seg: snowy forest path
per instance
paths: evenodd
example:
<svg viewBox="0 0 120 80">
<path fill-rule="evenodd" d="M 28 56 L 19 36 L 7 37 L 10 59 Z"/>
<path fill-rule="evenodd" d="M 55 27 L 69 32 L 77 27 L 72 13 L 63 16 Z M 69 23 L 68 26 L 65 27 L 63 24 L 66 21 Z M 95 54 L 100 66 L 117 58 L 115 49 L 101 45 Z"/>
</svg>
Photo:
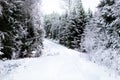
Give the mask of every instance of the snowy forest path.
<svg viewBox="0 0 120 80">
<path fill-rule="evenodd" d="M 34 58 L 21 60 L 15 61 L 15 63 L 20 61 L 22 65 L 11 71 L 11 72 L 1 79 L 0 80 L 120 80 L 120 79 L 116 78 L 118 77 L 114 75 L 110 75 L 110 72 L 105 68 L 89 61 L 87 59 L 80 57 L 80 53 L 74 50 L 69 49 L 65 47 L 55 43 L 49 40 L 45 39 L 44 44 L 44 51 L 43 49 L 44 55 L 42 57 L 38 58 Z"/>
</svg>

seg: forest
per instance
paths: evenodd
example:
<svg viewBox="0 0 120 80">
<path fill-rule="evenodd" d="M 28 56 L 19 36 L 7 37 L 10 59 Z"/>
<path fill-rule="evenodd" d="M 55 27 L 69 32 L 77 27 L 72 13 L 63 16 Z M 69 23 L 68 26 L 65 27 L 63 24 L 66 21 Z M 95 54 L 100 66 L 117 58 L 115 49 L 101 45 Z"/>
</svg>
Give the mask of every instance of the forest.
<svg viewBox="0 0 120 80">
<path fill-rule="evenodd" d="M 44 53 L 43 48 L 44 50 L 44 39 L 48 39 L 54 41 L 58 44 L 62 45 L 68 48 L 79 52 L 83 54 L 87 55 L 87 58 L 94 63 L 96 63 L 105 66 L 110 69 L 114 70 L 116 73 L 120 74 L 120 0 L 100 0 L 100 2 L 97 7 L 97 11 L 93 12 L 91 9 L 85 10 L 84 8 L 81 0 L 63 0 L 65 3 L 64 10 L 66 11 L 62 14 L 59 14 L 55 12 L 51 14 L 42 15 L 41 6 L 41 1 L 39 0 L 0 0 L 0 59 L 4 61 L 7 60 L 12 60 L 37 57 L 41 57 Z"/>
<path fill-rule="evenodd" d="M 51 39 L 58 41 L 58 43 L 63 45 L 69 48 L 77 50 L 81 52 L 89 54 L 88 55 L 90 60 L 107 66 L 119 72 L 120 70 L 120 4 L 120 0 L 101 0 L 101 1 L 97 7 L 98 10 L 97 11 L 93 13 L 92 10 L 88 9 L 87 13 L 83 8 L 81 0 L 69 0 L 65 2 L 67 3 L 66 13 L 62 15 L 55 13 L 49 15 L 45 15 L 44 18 L 44 26 L 46 33 L 45 37 Z"/>
</svg>

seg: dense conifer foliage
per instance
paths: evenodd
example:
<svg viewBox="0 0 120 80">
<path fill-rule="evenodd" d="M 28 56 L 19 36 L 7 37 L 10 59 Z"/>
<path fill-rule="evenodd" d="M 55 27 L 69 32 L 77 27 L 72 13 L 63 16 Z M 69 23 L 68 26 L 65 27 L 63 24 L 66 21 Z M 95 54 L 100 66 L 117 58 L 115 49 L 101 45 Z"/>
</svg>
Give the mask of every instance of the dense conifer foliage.
<svg viewBox="0 0 120 80">
<path fill-rule="evenodd" d="M 41 3 L 37 0 L 0 0 L 0 33 L 0 51 L 4 54 L 0 55 L 1 59 L 2 58 L 12 59 L 15 58 L 31 57 L 40 56 L 41 52 L 42 44 L 43 30 L 41 26 L 40 19 L 40 11 L 37 9 L 40 4 Z"/>
<path fill-rule="evenodd" d="M 79 0 L 68 0 L 64 1 L 67 3 L 66 13 L 60 16 L 61 15 L 56 15 L 47 17 L 47 18 L 45 17 L 46 20 L 44 25 L 46 26 L 45 31 L 46 29 L 47 38 L 58 40 L 59 43 L 64 45 L 68 47 L 69 48 L 76 49 L 87 53 L 90 55 L 88 55 L 90 59 L 91 60 L 95 62 L 103 64 L 119 72 L 120 72 L 120 60 L 119 62 L 120 56 L 120 14 L 120 0 L 101 0 L 101 1 L 97 8 L 98 9 L 93 15 L 91 10 L 88 10 L 88 12 L 85 12 L 81 1 Z"/>
<path fill-rule="evenodd" d="M 83 40 L 82 45 L 83 47 L 81 48 L 85 51 L 86 49 L 86 52 L 90 53 L 90 59 L 94 60 L 93 61 L 101 63 L 119 72 L 120 72 L 120 60 L 119 62 L 120 56 L 119 58 L 120 54 L 120 7 L 119 3 L 120 5 L 120 0 L 102 0 L 100 4 L 98 6 L 98 13 L 97 11 L 95 16 L 94 14 L 94 17 L 87 23 L 84 33 L 85 36 Z"/>
<path fill-rule="evenodd" d="M 71 1 L 73 0 L 69 1 L 68 2 L 68 8 L 69 8 L 67 12 L 64 14 L 60 16 L 61 15 L 55 15 L 55 13 L 53 13 L 52 17 L 51 15 L 47 17 L 46 15 L 45 19 L 46 17 L 45 21 L 45 25 L 44 23 L 46 32 L 47 33 L 46 36 L 47 37 L 54 39 L 56 39 L 60 42 L 59 43 L 64 45 L 70 48 L 74 48 L 72 49 L 78 48 L 76 49 L 80 48 L 80 44 L 82 35 L 83 34 L 85 25 L 87 21 L 87 17 L 85 12 L 83 8 L 81 0 Z"/>
</svg>

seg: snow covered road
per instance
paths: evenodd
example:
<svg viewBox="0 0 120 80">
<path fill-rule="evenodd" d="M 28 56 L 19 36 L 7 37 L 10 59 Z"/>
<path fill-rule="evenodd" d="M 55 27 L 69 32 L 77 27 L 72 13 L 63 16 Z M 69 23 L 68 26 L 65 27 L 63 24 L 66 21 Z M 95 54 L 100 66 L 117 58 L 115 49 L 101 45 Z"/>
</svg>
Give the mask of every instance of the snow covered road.
<svg viewBox="0 0 120 80">
<path fill-rule="evenodd" d="M 2 62 L 0 62 L 1 63 L 0 66 L 1 66 L 0 68 L 2 68 L 1 64 L 4 65 L 8 64 L 6 63 L 12 63 L 9 65 L 20 64 L 8 73 L 5 74 L 7 75 L 3 75 L 3 73 L 0 73 L 0 80 L 120 80 L 120 78 L 112 72 L 103 67 L 98 65 L 91 62 L 86 59 L 79 56 L 80 54 L 79 52 L 72 50 L 57 44 L 45 39 L 44 44 L 44 54 L 43 56 L 39 58 L 35 58 L 18 60 Z M 1 76 L 2 75 L 4 76 Z"/>
</svg>

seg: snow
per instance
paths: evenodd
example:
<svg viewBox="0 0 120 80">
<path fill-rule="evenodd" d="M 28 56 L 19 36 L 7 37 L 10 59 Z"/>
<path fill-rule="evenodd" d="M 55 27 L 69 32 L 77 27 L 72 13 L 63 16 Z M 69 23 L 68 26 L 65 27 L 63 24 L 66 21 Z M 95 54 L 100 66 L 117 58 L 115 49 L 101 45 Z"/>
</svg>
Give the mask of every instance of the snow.
<svg viewBox="0 0 120 80">
<path fill-rule="evenodd" d="M 3 55 L 4 53 L 3 54 L 0 50 L 0 55 Z"/>
<path fill-rule="evenodd" d="M 38 53 L 36 51 L 32 51 L 33 54 Z"/>
<path fill-rule="evenodd" d="M 111 70 L 107 69 L 107 68 L 96 64 L 89 61 L 84 57 L 83 58 L 82 54 L 74 50 L 69 49 L 58 44 L 52 42 L 52 41 L 45 39 L 44 42 L 44 55 L 39 58 L 30 58 L 18 60 L 6 61 L 4 62 L 0 61 L 0 80 L 120 80 L 120 77 Z M 7 67 L 4 67 L 5 66 Z"/>
<path fill-rule="evenodd" d="M 0 4 L 0 17 L 2 14 L 2 6 Z"/>
</svg>

